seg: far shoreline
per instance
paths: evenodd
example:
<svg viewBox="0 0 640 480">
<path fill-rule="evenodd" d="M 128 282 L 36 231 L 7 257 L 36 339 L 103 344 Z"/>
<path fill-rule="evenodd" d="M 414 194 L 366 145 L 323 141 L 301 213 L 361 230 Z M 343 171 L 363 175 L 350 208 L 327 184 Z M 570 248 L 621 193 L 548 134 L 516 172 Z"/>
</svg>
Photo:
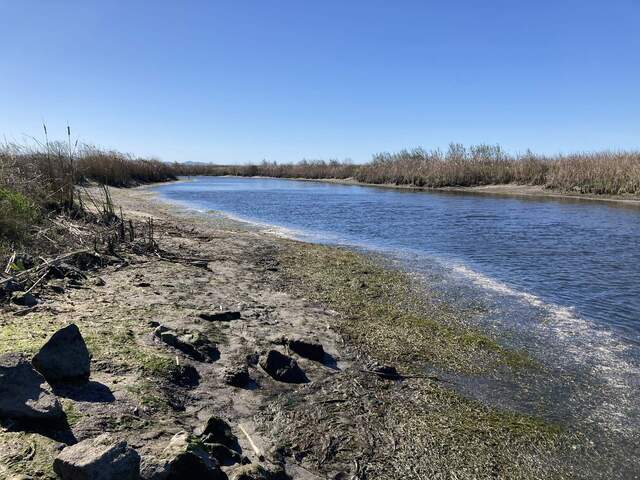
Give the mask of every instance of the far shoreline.
<svg viewBox="0 0 640 480">
<path fill-rule="evenodd" d="M 521 197 L 536 199 L 577 200 L 582 201 L 611 203 L 640 208 L 640 197 L 617 195 L 572 194 L 554 190 L 546 189 L 542 186 L 514 184 L 500 184 L 465 187 L 461 186 L 441 187 L 424 187 L 412 185 L 378 184 L 361 182 L 351 179 L 313 179 L 297 177 L 247 176 L 231 175 L 196 175 L 182 177 L 174 181 L 153 183 L 139 186 L 143 187 L 152 187 L 168 183 L 188 181 L 187 178 L 210 177 L 249 179 L 269 179 L 298 181 L 379 188 L 415 192 L 449 193 L 481 195 L 516 198 Z"/>
</svg>

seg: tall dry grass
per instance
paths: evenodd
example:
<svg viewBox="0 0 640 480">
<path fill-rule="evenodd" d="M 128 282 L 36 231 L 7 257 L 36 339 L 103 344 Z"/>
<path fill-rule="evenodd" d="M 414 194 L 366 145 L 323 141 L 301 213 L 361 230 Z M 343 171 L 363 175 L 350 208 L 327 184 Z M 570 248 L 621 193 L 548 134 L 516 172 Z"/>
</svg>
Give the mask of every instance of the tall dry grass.
<svg viewBox="0 0 640 480">
<path fill-rule="evenodd" d="M 305 161 L 293 164 L 278 164 L 274 162 L 240 166 L 201 166 L 202 174 L 249 176 L 266 176 L 284 178 L 331 179 L 352 179 L 361 183 L 404 185 L 430 188 L 459 187 L 506 184 L 536 185 L 565 192 L 616 195 L 640 195 L 640 152 L 609 151 L 568 155 L 544 156 L 528 152 L 516 155 L 508 154 L 497 145 L 480 145 L 467 148 L 459 144 L 451 144 L 446 151 L 417 149 L 376 154 L 368 164 L 356 165 L 349 162 L 328 161 Z"/>
</svg>

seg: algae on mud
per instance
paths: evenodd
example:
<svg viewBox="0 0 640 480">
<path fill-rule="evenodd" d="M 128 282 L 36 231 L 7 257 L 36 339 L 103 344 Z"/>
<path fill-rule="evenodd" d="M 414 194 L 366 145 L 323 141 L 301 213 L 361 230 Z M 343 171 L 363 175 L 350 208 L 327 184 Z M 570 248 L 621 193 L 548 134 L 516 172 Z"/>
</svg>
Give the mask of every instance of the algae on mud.
<svg viewBox="0 0 640 480">
<path fill-rule="evenodd" d="M 392 364 L 412 376 L 403 382 L 391 382 L 361 371 L 343 372 L 326 381 L 305 386 L 303 395 L 287 395 L 269 407 L 264 415 L 284 444 L 298 456 L 312 458 L 324 474 L 334 474 L 336 465 L 346 467 L 356 460 L 362 473 L 374 478 L 446 477 L 451 478 L 563 478 L 573 469 L 566 457 L 577 439 L 557 425 L 550 424 L 530 415 L 498 410 L 462 396 L 448 384 L 421 377 L 427 365 L 436 364 L 440 370 L 479 375 L 504 369 L 515 370 L 536 369 L 540 367 L 524 352 L 509 350 L 485 334 L 464 324 L 455 309 L 444 302 L 430 302 L 428 296 L 403 272 L 386 268 L 374 259 L 343 248 L 285 241 L 277 255 L 285 288 L 337 311 L 336 320 L 332 325 L 363 358 Z"/>
<path fill-rule="evenodd" d="M 428 363 L 457 373 L 478 374 L 504 367 L 514 368 L 539 368 L 538 364 L 525 352 L 503 347 L 493 338 L 461 321 L 463 313 L 442 301 L 435 302 L 403 272 L 385 267 L 372 258 L 344 248 L 294 242 L 290 242 L 279 258 L 286 271 L 288 285 L 294 290 L 341 312 L 341 320 L 335 327 L 380 360 L 393 362 L 410 372 L 421 372 Z"/>
</svg>

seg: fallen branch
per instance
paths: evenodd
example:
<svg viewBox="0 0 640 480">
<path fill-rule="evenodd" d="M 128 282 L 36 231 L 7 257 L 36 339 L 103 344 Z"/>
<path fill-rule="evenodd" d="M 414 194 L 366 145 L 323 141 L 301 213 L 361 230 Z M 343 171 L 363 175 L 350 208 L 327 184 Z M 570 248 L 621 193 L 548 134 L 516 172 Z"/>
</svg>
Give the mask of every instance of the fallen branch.
<svg viewBox="0 0 640 480">
<path fill-rule="evenodd" d="M 0 285 L 6 283 L 15 278 L 20 278 L 29 274 L 36 273 L 40 272 L 42 269 L 47 268 L 60 262 L 64 260 L 72 257 L 82 253 L 88 253 L 91 251 L 87 249 L 81 249 L 54 258 L 48 261 L 45 260 L 45 263 L 31 268 L 18 273 L 11 277 L 6 279 L 0 280 Z"/>
</svg>

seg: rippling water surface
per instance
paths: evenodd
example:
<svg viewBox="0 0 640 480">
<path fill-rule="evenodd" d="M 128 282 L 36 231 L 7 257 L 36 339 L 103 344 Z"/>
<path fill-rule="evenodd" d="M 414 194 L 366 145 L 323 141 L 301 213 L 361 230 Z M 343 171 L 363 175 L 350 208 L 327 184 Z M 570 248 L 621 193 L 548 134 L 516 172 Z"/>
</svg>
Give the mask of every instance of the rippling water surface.
<svg viewBox="0 0 640 480">
<path fill-rule="evenodd" d="M 549 417 L 584 422 L 620 438 L 631 455 L 637 453 L 640 394 L 640 207 L 574 200 L 520 198 L 451 193 L 415 192 L 311 182 L 255 178 L 197 177 L 191 181 L 164 185 L 156 188 L 165 199 L 205 211 L 218 210 L 241 220 L 277 227 L 286 234 L 310 241 L 357 246 L 384 253 L 404 267 L 431 282 L 435 280 L 459 296 L 483 302 L 489 312 L 479 319 L 487 328 L 501 328 L 513 344 L 525 348 L 547 362 L 551 376 L 525 388 L 497 383 L 482 383 L 470 378 L 468 392 L 496 402 L 496 392 L 509 391 L 516 408 L 528 405 L 537 409 L 546 405 Z M 631 459 L 624 471 L 632 472 L 638 459 Z"/>
</svg>

